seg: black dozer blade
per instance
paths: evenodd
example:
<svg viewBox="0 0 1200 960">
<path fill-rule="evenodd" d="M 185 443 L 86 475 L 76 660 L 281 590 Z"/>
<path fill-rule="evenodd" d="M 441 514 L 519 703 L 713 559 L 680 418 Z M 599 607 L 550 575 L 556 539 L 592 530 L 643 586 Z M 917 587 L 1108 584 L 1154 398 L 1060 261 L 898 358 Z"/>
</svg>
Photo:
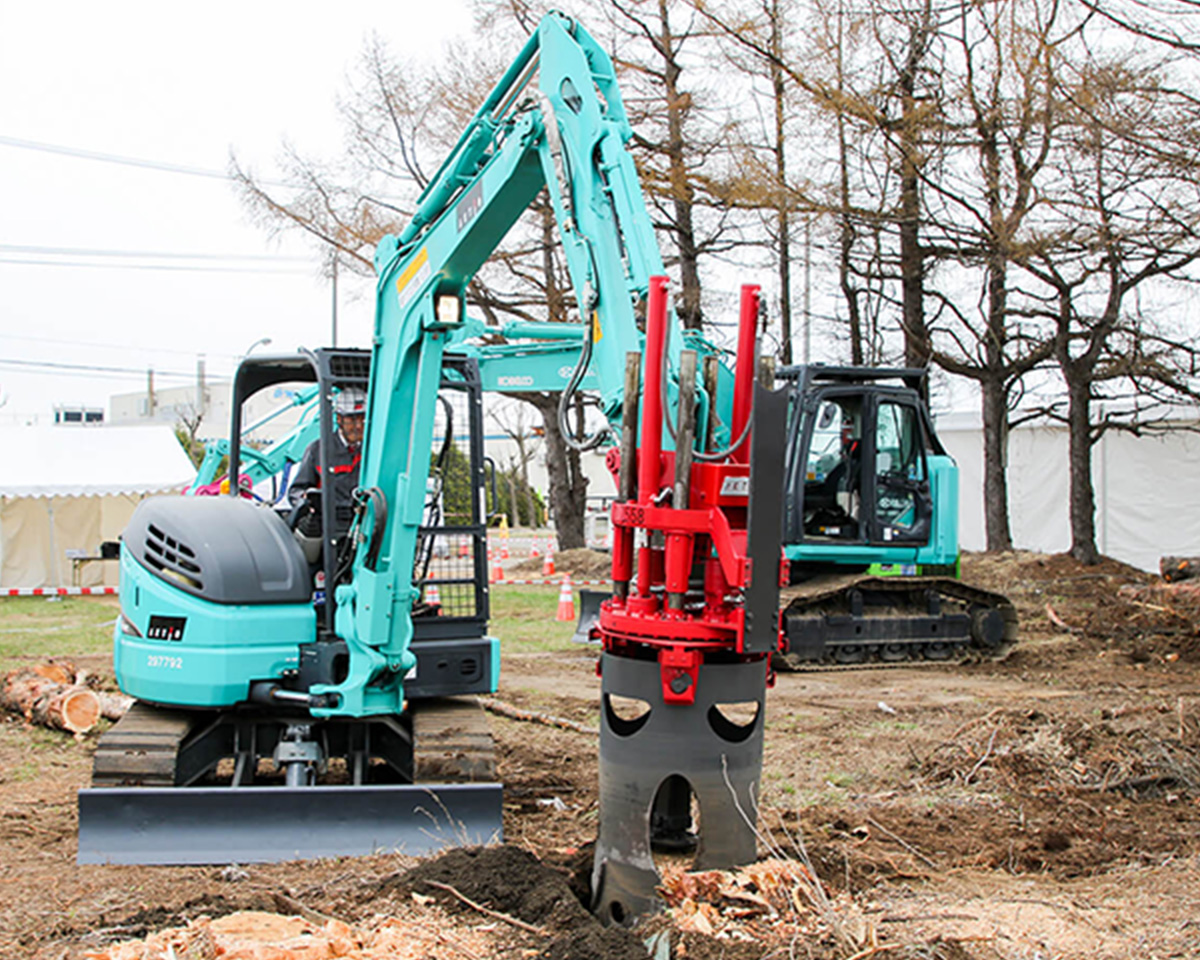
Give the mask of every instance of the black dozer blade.
<svg viewBox="0 0 1200 960">
<path fill-rule="evenodd" d="M 580 589 L 579 594 L 579 611 L 576 628 L 572 638 L 573 642 L 586 644 L 591 643 L 598 644 L 598 640 L 591 639 L 591 630 L 598 623 L 601 603 L 612 596 L 611 591 Z"/>
<path fill-rule="evenodd" d="M 172 865 L 247 863 L 396 852 L 421 856 L 457 846 L 488 844 L 502 840 L 502 786 L 498 783 L 431 784 L 410 785 L 283 787 L 96 788 L 79 791 L 79 826 L 77 863 Z"/>
</svg>

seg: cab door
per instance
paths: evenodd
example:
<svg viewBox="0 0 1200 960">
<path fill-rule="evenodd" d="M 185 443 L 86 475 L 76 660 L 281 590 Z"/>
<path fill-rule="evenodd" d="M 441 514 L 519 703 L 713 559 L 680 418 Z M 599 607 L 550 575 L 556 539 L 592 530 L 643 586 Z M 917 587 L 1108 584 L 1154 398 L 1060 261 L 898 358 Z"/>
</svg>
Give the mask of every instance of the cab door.
<svg viewBox="0 0 1200 960">
<path fill-rule="evenodd" d="M 923 423 L 918 406 L 907 398 L 877 395 L 875 399 L 873 443 L 867 455 L 873 458 L 873 495 L 869 509 L 870 538 L 873 542 L 890 545 L 922 545 L 928 542 L 931 530 L 932 506 Z"/>
</svg>

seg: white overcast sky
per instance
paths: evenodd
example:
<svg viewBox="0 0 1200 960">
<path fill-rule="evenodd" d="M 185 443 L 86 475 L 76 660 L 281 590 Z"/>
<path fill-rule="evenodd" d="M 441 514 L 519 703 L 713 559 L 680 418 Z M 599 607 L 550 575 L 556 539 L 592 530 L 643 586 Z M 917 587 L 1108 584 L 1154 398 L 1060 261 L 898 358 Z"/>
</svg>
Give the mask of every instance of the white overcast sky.
<svg viewBox="0 0 1200 960">
<path fill-rule="evenodd" d="M 309 247 L 296 240 L 274 242 L 248 222 L 229 182 L 80 158 L 10 144 L 15 140 L 222 172 L 232 149 L 261 176 L 268 176 L 284 139 L 310 154 L 335 155 L 342 141 L 334 102 L 372 30 L 410 58 L 435 57 L 446 40 L 469 29 L 471 20 L 462 0 L 325 3 L 217 0 L 202 5 L 155 2 L 0 2 L 0 399 L 0 423 L 48 418 L 54 403 L 104 405 L 111 394 L 144 388 L 147 367 L 155 367 L 157 386 L 180 385 L 193 376 L 202 353 L 211 376 L 231 373 L 237 357 L 261 337 L 272 337 L 271 352 L 327 344 L 330 334 L 330 290 Z M 372 306 L 370 292 L 361 281 L 340 288 L 339 343 L 368 345 Z M 133 373 L 55 368 L 28 364 L 122 368 Z M 240 255 L 238 260 L 179 259 L 179 254 Z M 112 256 L 112 251 L 167 254 L 162 258 Z"/>
</svg>

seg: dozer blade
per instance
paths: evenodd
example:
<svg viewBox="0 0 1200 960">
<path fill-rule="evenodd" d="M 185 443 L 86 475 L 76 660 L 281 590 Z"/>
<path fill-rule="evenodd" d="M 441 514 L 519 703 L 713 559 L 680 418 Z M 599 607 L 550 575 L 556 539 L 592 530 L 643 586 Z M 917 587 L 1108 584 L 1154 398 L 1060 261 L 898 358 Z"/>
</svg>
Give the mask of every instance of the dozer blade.
<svg viewBox="0 0 1200 960">
<path fill-rule="evenodd" d="M 423 856 L 449 847 L 501 841 L 502 786 L 498 783 L 285 787 L 97 788 L 79 791 L 78 864 L 138 864 L 163 865 L 248 863 L 394 852 Z"/>
<path fill-rule="evenodd" d="M 599 621 L 601 603 L 612 596 L 611 591 L 604 591 L 580 589 L 579 594 L 580 608 L 576 628 L 571 641 L 578 643 L 588 643 L 599 642 L 591 640 L 590 631 Z"/>
</svg>

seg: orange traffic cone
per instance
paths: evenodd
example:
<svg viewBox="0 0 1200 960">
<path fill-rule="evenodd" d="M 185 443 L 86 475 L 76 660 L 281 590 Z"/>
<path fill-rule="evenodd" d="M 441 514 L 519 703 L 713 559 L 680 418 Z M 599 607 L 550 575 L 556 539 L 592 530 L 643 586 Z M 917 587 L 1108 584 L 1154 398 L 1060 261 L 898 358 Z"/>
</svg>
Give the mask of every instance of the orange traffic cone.
<svg viewBox="0 0 1200 960">
<path fill-rule="evenodd" d="M 441 605 L 439 589 L 436 583 L 431 583 L 426 586 L 425 591 L 425 602 L 428 606 L 440 608 Z"/>
<path fill-rule="evenodd" d="M 495 551 L 489 551 L 489 557 L 491 561 L 491 566 L 490 581 L 494 583 L 505 579 L 505 573 L 499 558 L 495 556 Z"/>
<path fill-rule="evenodd" d="M 532 541 L 532 545 L 530 551 L 530 558 L 536 558 L 541 556 L 541 552 L 538 545 L 538 538 L 535 536 Z"/>
<path fill-rule="evenodd" d="M 566 577 L 562 582 L 555 621 L 562 622 L 574 622 L 576 617 L 573 593 L 570 578 Z"/>
<path fill-rule="evenodd" d="M 542 572 L 542 577 L 549 577 L 555 574 L 555 567 L 553 541 L 551 539 L 548 543 L 546 552 L 543 563 Z"/>
<path fill-rule="evenodd" d="M 507 539 L 501 541 L 501 545 L 499 553 L 500 560 L 506 560 L 510 559 L 509 548 L 508 550 Z"/>
</svg>

